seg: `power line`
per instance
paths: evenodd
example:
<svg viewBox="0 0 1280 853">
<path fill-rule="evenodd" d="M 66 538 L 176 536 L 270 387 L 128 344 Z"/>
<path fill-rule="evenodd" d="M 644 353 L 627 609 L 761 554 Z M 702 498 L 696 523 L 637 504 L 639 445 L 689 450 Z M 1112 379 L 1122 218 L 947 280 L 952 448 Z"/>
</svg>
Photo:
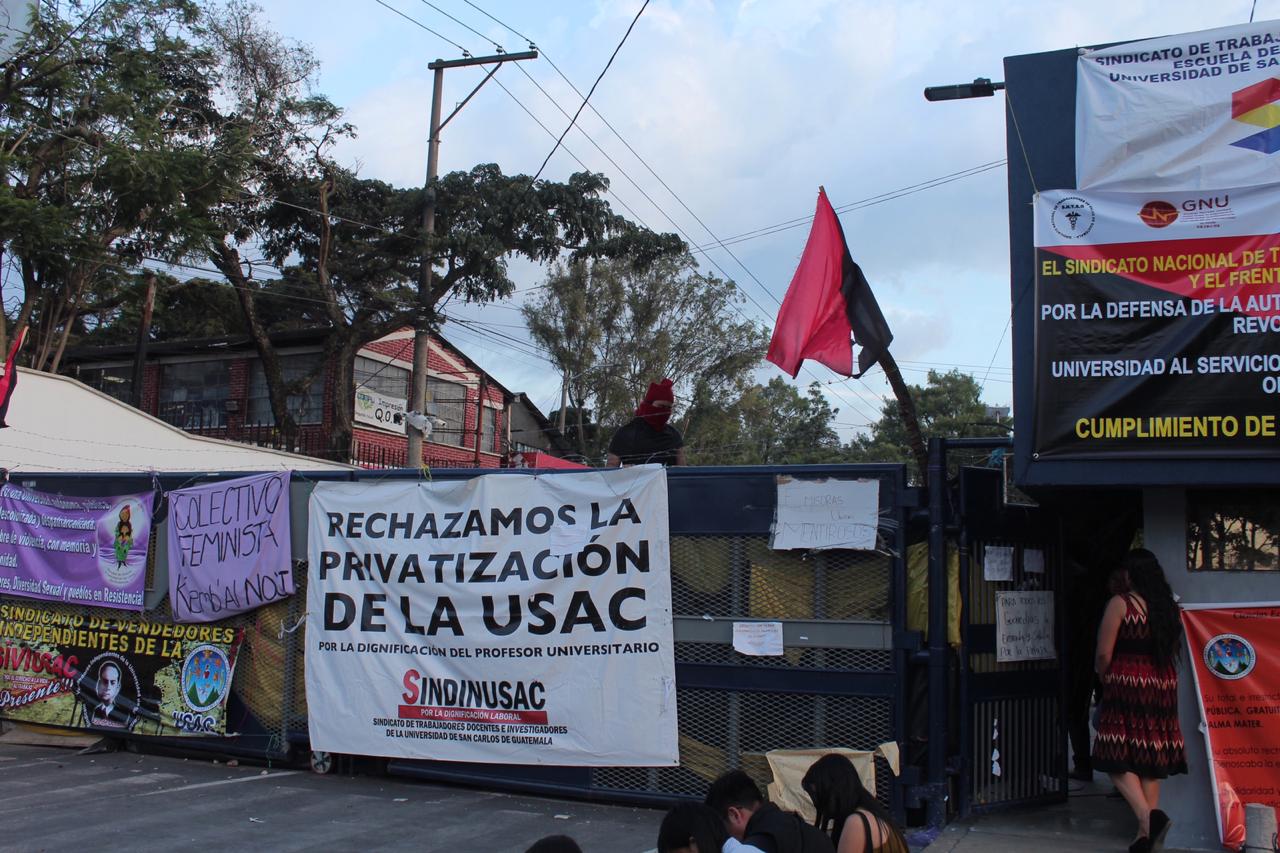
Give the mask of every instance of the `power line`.
<svg viewBox="0 0 1280 853">
<path fill-rule="evenodd" d="M 894 200 L 1005 166 L 1008 160 L 998 160 L 972 167 L 953 173 L 890 191 L 835 207 L 834 211 L 839 214 L 861 209 Z M 755 229 L 695 248 L 694 251 L 705 253 L 712 248 L 728 246 L 804 226 L 812 221 L 814 216 L 810 215 Z"/>
<path fill-rule="evenodd" d="M 471 55 L 464 47 L 429 27 L 397 9 L 382 0 L 376 0 L 374 1 L 396 14 L 430 33 L 440 39 L 459 49 L 464 57 L 470 57 Z"/>
<path fill-rule="evenodd" d="M 433 9 L 482 39 L 489 42 L 499 49 L 499 52 L 505 52 L 505 48 L 500 44 L 467 24 L 453 15 L 428 0 L 420 0 L 423 4 Z"/>
<path fill-rule="evenodd" d="M 592 111 L 642 164 L 667 191 L 719 245 L 725 246 L 710 228 L 657 173 L 611 123 L 592 105 Z M 751 302 L 767 319 L 771 317 L 770 313 L 743 289 L 736 284 L 733 279 L 715 259 L 703 252 L 704 256 L 716 267 L 729 283 Z M 776 304 L 781 304 L 777 298 L 744 263 L 735 253 L 725 247 L 727 253 Z M 518 37 L 523 39 L 532 46 L 534 41 L 480 7 L 471 0 L 463 0 L 468 4 Z M 556 64 L 544 48 L 540 48 L 540 53 L 557 73 L 577 94 L 581 95 L 580 91 Z M 677 228 L 692 246 L 693 241 L 685 231 L 655 202 L 641 189 L 642 195 Z M 848 401 L 832 389 L 830 394 L 844 404 L 865 417 L 872 418 L 866 411 L 855 404 Z M 631 183 L 639 188 L 638 184 L 610 158 L 608 158 Z M 816 380 L 816 374 L 806 365 L 803 369 Z M 538 88 L 554 103 L 554 99 L 539 84 Z M 590 140 L 590 136 L 579 127 L 580 132 Z M 591 140 L 597 149 L 604 153 L 598 144 Z M 866 388 L 866 384 L 860 377 L 859 382 Z M 525 71 L 527 77 L 533 78 Z M 584 97 L 584 104 L 588 101 Z"/>
<path fill-rule="evenodd" d="M 548 154 L 532 180 L 534 184 L 569 131 L 574 125 L 578 117 L 586 106 L 597 87 L 613 63 L 622 47 L 627 40 L 639 19 L 649 4 L 650 0 L 644 0 L 643 4 L 637 13 L 604 67 L 593 83 L 582 103 L 575 112 L 569 124 L 561 134 L 552 150 Z"/>
<path fill-rule="evenodd" d="M 577 129 L 610 161 L 641 193 L 672 225 L 681 233 L 690 244 L 693 242 L 687 232 L 677 224 L 673 218 L 645 192 L 639 186 L 615 161 L 607 155 L 595 140 L 580 127 Z M 772 318 L 772 314 L 744 289 L 738 285 L 724 268 L 713 258 L 707 255 L 707 260 L 711 262 L 724 277 L 726 281 L 758 309 L 767 321 Z M 745 264 L 742 260 L 735 255 L 731 250 L 725 249 L 729 254 L 748 275 L 776 304 L 781 305 L 780 301 L 760 280 Z M 843 404 L 856 411 L 864 417 L 872 418 L 865 410 L 861 409 L 858 405 L 847 400 L 839 394 L 833 388 L 828 392 Z M 516 103 L 540 125 L 545 131 L 547 129 L 518 98 L 499 82 L 499 84 Z M 519 32 L 504 24 L 493 16 L 481 9 L 469 0 L 467 0 L 468 4 L 505 27 L 519 37 L 524 38 Z M 563 110 L 552 96 L 542 87 L 535 82 L 526 70 L 525 73 L 544 95 L 563 112 Z M 715 239 L 715 235 L 705 223 L 699 218 L 677 197 L 677 199 L 699 222 L 713 239 Z M 619 201 L 644 227 L 648 227 L 644 220 L 640 217 L 628 206 L 619 198 L 614 194 Z M 585 163 L 566 147 L 565 149 L 582 168 L 588 169 Z M 610 124 L 610 128 L 629 150 L 635 151 Z M 574 91 L 580 94 L 579 90 L 573 86 L 572 82 L 552 63 L 558 72 L 569 84 Z M 751 322 L 739 308 L 736 304 L 729 303 L 747 322 Z M 816 380 L 817 378 L 812 369 L 806 365 L 802 369 Z M 588 103 L 590 91 L 584 100 L 584 105 Z M 656 173 L 645 163 L 646 167 L 657 177 Z M 598 110 L 593 108 L 594 112 L 603 119 Z M 497 42 L 492 42 L 496 46 L 502 48 L 503 46 Z M 866 387 L 865 383 L 860 377 L 858 381 Z M 541 54 L 546 58 L 546 52 L 542 49 Z M 662 182 L 659 176 L 658 181 L 666 186 L 665 182 Z M 666 188 L 675 196 L 674 192 L 668 187 Z M 571 121 L 570 127 L 574 127 L 574 121 Z M 632 25 L 633 27 L 635 22 L 633 19 Z M 528 41 L 532 44 L 531 40 L 525 39 Z M 566 128 L 566 135 L 569 128 Z M 563 140 L 563 133 L 560 139 Z M 599 78 L 597 78 L 597 83 L 599 82 Z M 581 112 L 581 106 L 578 111 Z M 642 6 L 641 12 L 644 11 Z M 593 85 L 592 91 L 595 90 Z"/>
</svg>

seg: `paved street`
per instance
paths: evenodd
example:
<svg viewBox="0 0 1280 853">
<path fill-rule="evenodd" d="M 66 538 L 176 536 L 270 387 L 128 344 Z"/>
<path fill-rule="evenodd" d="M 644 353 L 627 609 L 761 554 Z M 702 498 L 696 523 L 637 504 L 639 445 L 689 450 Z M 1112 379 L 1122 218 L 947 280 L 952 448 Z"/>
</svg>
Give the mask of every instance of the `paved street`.
<svg viewBox="0 0 1280 853">
<path fill-rule="evenodd" d="M 304 771 L 241 765 L 235 768 L 205 760 L 162 757 L 123 752 L 86 755 L 68 749 L 0 744 L 0 852 L 73 850 L 116 851 L 195 849 L 251 849 L 275 851 L 483 851 L 522 853 L 534 839 L 557 832 L 572 835 L 586 851 L 637 853 L 653 849 L 662 813 L 658 811 L 487 792 L 393 778 L 320 776 Z"/>
<path fill-rule="evenodd" d="M 1056 805 L 1029 807 L 981 815 L 950 824 L 924 853 L 1092 853 L 1120 852 L 1127 849 L 1134 831 L 1133 817 L 1122 800 L 1106 796 L 1113 790 L 1101 775 L 1097 774 L 1094 782 L 1082 785 L 1076 782 L 1071 783 L 1072 794 L 1068 802 Z M 1192 853 L 1167 847 L 1165 853 Z"/>
</svg>

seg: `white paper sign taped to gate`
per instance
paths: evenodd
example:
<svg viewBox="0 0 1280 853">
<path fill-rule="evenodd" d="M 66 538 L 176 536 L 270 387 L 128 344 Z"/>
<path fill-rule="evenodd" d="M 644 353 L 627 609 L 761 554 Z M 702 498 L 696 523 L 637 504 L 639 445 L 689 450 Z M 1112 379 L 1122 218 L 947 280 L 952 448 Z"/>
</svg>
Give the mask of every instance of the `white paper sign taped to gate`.
<svg viewBox="0 0 1280 853">
<path fill-rule="evenodd" d="M 1280 183 L 1280 114 L 1276 106 L 1280 87 L 1280 21 L 1264 21 L 1116 45 L 1082 53 L 1077 64 L 1076 130 L 1077 187 L 1083 189 L 1142 192 L 1199 191 Z"/>
<path fill-rule="evenodd" d="M 305 670 L 310 740 L 315 750 L 379 756 L 494 763 L 593 766 L 672 766 L 679 762 L 671 603 L 669 529 L 665 469 L 653 465 L 551 476 L 491 475 L 450 482 L 319 483 L 312 494 L 309 510 L 309 570 Z M 590 539 L 571 553 L 563 553 L 564 528 L 588 530 Z"/>
<path fill-rule="evenodd" d="M 773 549 L 842 549 L 875 550 L 878 525 L 880 480 L 876 479 L 840 480 L 834 478 L 803 480 L 783 475 L 777 478 L 777 498 L 774 523 L 770 544 Z"/>
<path fill-rule="evenodd" d="M 997 662 L 1007 662 L 1056 659 L 1054 604 L 1054 593 L 1050 591 L 997 591 L 996 606 Z"/>
</svg>

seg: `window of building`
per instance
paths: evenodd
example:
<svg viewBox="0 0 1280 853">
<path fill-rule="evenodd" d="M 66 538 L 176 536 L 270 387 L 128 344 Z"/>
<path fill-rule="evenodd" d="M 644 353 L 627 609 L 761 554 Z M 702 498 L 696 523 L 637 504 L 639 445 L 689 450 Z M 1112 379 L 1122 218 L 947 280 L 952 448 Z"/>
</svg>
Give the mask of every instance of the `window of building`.
<svg viewBox="0 0 1280 853">
<path fill-rule="evenodd" d="M 273 425 L 275 421 L 271 406 L 264 368 L 260 361 L 254 361 L 250 371 L 246 419 L 246 423 L 252 425 Z M 316 424 L 322 421 L 323 412 L 324 372 L 318 371 L 305 392 L 288 396 L 286 406 L 297 424 Z M 318 352 L 282 356 L 280 359 L 282 375 L 286 383 L 301 379 L 313 370 L 321 356 Z"/>
<path fill-rule="evenodd" d="M 357 389 L 364 388 L 387 397 L 407 400 L 410 396 L 409 385 L 411 372 L 405 368 L 362 356 L 356 356 L 354 364 L 354 384 Z"/>
<path fill-rule="evenodd" d="M 79 381 L 125 403 L 132 404 L 132 367 L 127 366 L 100 368 L 82 368 L 78 375 Z"/>
<path fill-rule="evenodd" d="M 1189 571 L 1274 571 L 1280 568 L 1280 490 L 1195 490 L 1187 492 L 1187 563 Z"/>
<path fill-rule="evenodd" d="M 229 365 L 223 360 L 163 364 L 161 368 L 158 415 L 162 420 L 185 429 L 218 428 L 226 425 L 226 402 L 229 396 Z"/>
<path fill-rule="evenodd" d="M 464 384 L 451 382 L 433 377 L 427 377 L 427 402 L 434 416 L 445 422 L 443 426 L 438 426 L 432 431 L 431 442 L 460 446 L 465 444 L 466 415 L 467 407 L 467 388 Z"/>
<path fill-rule="evenodd" d="M 498 413 L 497 409 L 487 407 L 482 407 L 482 421 L 481 450 L 494 453 L 499 452 L 499 444 L 497 432 Z"/>
</svg>

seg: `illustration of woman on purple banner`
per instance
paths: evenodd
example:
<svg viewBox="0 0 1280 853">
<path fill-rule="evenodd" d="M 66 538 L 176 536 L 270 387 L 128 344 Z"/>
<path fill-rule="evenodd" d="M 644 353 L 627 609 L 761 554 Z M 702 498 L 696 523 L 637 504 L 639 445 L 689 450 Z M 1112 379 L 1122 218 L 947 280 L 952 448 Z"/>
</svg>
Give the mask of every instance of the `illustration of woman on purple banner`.
<svg viewBox="0 0 1280 853">
<path fill-rule="evenodd" d="M 98 567 L 104 579 L 110 584 L 118 588 L 130 585 L 145 571 L 147 548 L 137 546 L 145 544 L 150 533 L 149 512 L 137 498 L 131 496 L 123 499 L 100 517 L 97 524 Z"/>
</svg>

